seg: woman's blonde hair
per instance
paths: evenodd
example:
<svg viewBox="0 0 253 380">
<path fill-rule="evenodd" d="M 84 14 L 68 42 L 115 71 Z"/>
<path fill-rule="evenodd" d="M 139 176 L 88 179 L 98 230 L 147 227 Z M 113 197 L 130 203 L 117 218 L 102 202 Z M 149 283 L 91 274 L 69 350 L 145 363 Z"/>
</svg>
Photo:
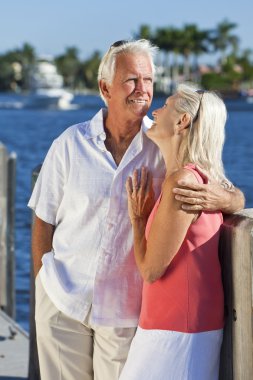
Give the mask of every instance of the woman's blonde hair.
<svg viewBox="0 0 253 380">
<path fill-rule="evenodd" d="M 189 113 L 191 120 L 189 127 L 189 132 L 186 138 L 182 143 L 180 149 L 180 156 L 183 157 L 183 164 L 191 162 L 197 164 L 205 169 L 210 173 L 210 177 L 227 187 L 232 188 L 232 184 L 225 176 L 222 158 L 222 154 L 225 137 L 225 126 L 227 118 L 227 113 L 225 105 L 222 99 L 215 92 L 209 91 L 201 91 L 189 85 L 182 84 L 177 87 L 175 107 L 179 113 Z"/>
<path fill-rule="evenodd" d="M 155 75 L 155 69 L 154 58 L 158 50 L 157 46 L 152 45 L 150 41 L 145 39 L 140 39 L 138 40 L 126 40 L 118 41 L 111 45 L 109 49 L 105 54 L 102 59 L 99 66 L 97 79 L 99 84 L 100 80 L 104 79 L 103 80 L 110 84 L 112 83 L 115 73 L 115 66 L 117 55 L 122 53 L 129 54 L 129 53 L 134 54 L 143 54 L 147 56 L 150 60 L 153 76 Z M 106 105 L 106 101 L 103 95 L 99 86 L 100 95 Z"/>
</svg>

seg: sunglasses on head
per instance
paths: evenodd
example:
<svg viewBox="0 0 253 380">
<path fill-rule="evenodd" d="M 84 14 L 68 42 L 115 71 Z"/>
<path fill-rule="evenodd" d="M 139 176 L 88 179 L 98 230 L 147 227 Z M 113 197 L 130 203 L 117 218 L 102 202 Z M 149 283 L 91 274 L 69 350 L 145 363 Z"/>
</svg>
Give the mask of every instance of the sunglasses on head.
<svg viewBox="0 0 253 380">
<path fill-rule="evenodd" d="M 199 112 L 200 110 L 201 104 L 203 97 L 203 96 L 205 92 L 205 90 L 196 90 L 196 93 L 200 94 L 201 96 L 199 103 L 199 106 L 193 121 L 196 121 L 197 120 L 199 116 Z"/>
<path fill-rule="evenodd" d="M 112 48 L 121 46 L 129 42 L 128 40 L 119 40 L 115 42 L 110 46 L 110 50 Z"/>
</svg>

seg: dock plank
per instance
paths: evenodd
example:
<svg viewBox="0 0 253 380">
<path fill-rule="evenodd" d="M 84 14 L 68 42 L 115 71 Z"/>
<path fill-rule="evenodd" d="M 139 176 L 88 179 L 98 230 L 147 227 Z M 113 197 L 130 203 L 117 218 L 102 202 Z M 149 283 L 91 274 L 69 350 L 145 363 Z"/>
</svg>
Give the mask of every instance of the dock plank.
<svg viewBox="0 0 253 380">
<path fill-rule="evenodd" d="M 19 380 L 28 378 L 29 345 L 29 337 L 27 333 L 0 309 L 0 380 Z"/>
</svg>

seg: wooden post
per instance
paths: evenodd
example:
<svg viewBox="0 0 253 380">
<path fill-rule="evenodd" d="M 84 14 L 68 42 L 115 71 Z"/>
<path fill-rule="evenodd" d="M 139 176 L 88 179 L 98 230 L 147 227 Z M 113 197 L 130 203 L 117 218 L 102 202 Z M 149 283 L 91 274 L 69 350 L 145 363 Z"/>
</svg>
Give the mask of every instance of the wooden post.
<svg viewBox="0 0 253 380">
<path fill-rule="evenodd" d="M 17 156 L 13 151 L 8 158 L 8 173 L 7 192 L 8 196 L 7 201 L 7 280 L 7 302 L 6 313 L 15 320 L 16 314 L 16 308 L 15 275 L 15 266 L 16 262 L 15 257 L 15 206 L 16 184 L 16 164 Z"/>
<path fill-rule="evenodd" d="M 40 375 L 38 355 L 37 346 L 36 334 L 35 317 L 35 283 L 33 267 L 33 259 L 31 254 L 30 285 L 30 338 L 29 361 L 29 380 L 40 380 Z M 41 165 L 38 165 L 34 170 L 32 174 L 32 190 L 34 186 L 40 171 Z M 33 224 L 34 216 L 34 212 L 32 215 L 32 226 Z"/>
<path fill-rule="evenodd" d="M 15 248 L 14 239 L 15 201 L 16 179 L 16 157 L 15 153 L 9 155 L 4 145 L 0 142 L 0 306 L 10 317 L 15 318 Z"/>
<path fill-rule="evenodd" d="M 15 191 L 16 187 L 16 156 L 13 152 L 9 157 L 7 150 L 1 142 L 0 145 L 0 307 L 11 317 L 15 317 L 15 263 L 14 228 Z"/>
<path fill-rule="evenodd" d="M 252 265 L 253 241 L 253 209 L 248 209 L 236 214 L 226 217 L 223 226 L 220 247 L 221 259 L 223 270 L 223 276 L 225 292 L 225 300 L 227 315 L 221 357 L 220 376 L 220 380 L 253 380 L 253 332 L 252 293 L 253 278 Z"/>
<path fill-rule="evenodd" d="M 4 309 L 7 305 L 7 270 L 6 272 L 7 264 L 7 152 L 5 147 L 0 141 L 0 307 Z"/>
</svg>

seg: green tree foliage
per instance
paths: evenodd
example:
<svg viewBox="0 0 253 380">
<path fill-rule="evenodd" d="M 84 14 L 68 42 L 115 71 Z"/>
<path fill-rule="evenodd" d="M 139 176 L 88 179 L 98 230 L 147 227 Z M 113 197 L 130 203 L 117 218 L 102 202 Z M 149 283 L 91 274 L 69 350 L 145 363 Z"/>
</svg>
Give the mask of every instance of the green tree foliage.
<svg viewBox="0 0 253 380">
<path fill-rule="evenodd" d="M 157 45 L 164 54 L 167 60 L 162 65 L 168 68 L 167 73 L 169 73 L 173 81 L 178 82 L 179 74 L 183 74 L 184 80 L 192 80 L 196 82 L 200 82 L 206 89 L 220 89 L 224 88 L 224 92 L 229 88 L 238 89 L 243 81 L 252 80 L 252 65 L 249 52 L 247 56 L 240 56 L 238 52 L 239 50 L 239 38 L 232 32 L 238 25 L 227 20 L 222 20 L 214 29 L 208 30 L 200 30 L 196 24 L 187 24 L 180 28 L 176 28 L 172 26 L 158 28 L 152 33 L 150 29 L 146 25 L 140 26 L 139 32 L 136 36 L 149 35 L 149 39 Z M 218 73 L 211 69 L 212 72 L 204 74 L 201 81 L 198 68 L 198 59 L 201 54 L 220 54 L 219 65 L 222 70 Z M 179 61 L 180 57 L 183 62 L 183 72 L 181 72 Z M 174 57 L 171 64 L 170 56 Z"/>
<path fill-rule="evenodd" d="M 234 34 L 234 30 L 238 25 L 225 19 L 219 23 L 214 29 L 206 30 L 199 29 L 196 24 L 187 24 L 180 28 L 172 26 L 160 27 L 153 30 L 146 24 L 141 25 L 138 31 L 134 34 L 134 38 L 143 38 L 148 39 L 160 48 L 157 64 L 160 68 L 161 78 L 166 77 L 172 78 L 171 90 L 174 82 L 176 84 L 183 74 L 184 81 L 188 79 L 201 83 L 207 89 L 216 89 L 240 88 L 241 83 L 247 83 L 247 87 L 252 86 L 253 76 L 252 52 L 248 49 L 240 53 L 239 48 L 239 38 Z M 73 46 L 67 48 L 63 54 L 55 57 L 55 63 L 59 72 L 63 77 L 65 86 L 73 90 L 92 89 L 97 90 L 97 72 L 101 57 L 100 53 L 96 51 L 85 61 L 80 60 L 78 49 Z M 0 91 L 21 90 L 28 90 L 28 79 L 29 71 L 38 58 L 33 47 L 26 42 L 21 48 L 12 50 L 0 56 Z M 212 54 L 219 55 L 218 65 L 220 70 L 217 74 L 217 68 L 210 67 L 210 73 L 206 73 L 200 79 L 198 60 L 201 54 Z"/>
<path fill-rule="evenodd" d="M 78 85 L 78 75 L 80 71 L 80 68 L 81 64 L 79 60 L 78 53 L 78 49 L 75 47 L 67 47 L 65 53 L 55 58 L 55 62 L 58 70 L 61 75 L 63 76 L 64 80 L 64 85 L 67 87 L 75 89 Z"/>
<path fill-rule="evenodd" d="M 5 57 L 0 57 L 0 91 L 9 91 L 13 89 L 14 89 L 15 77 L 15 73 L 11 63 L 6 60 Z"/>
<path fill-rule="evenodd" d="M 184 75 L 186 79 L 191 79 L 191 69 L 190 58 L 191 56 L 195 58 L 195 67 L 194 69 L 198 66 L 197 59 L 201 54 L 208 52 L 209 34 L 207 30 L 199 30 L 196 24 L 186 24 L 183 29 L 181 33 L 182 33 L 181 44 L 180 49 L 184 58 Z"/>
<path fill-rule="evenodd" d="M 231 35 L 231 31 L 237 27 L 237 24 L 229 21 L 225 19 L 217 25 L 217 27 L 209 32 L 209 40 L 210 44 L 213 48 L 213 50 L 221 53 L 221 64 L 225 63 L 228 51 L 236 52 L 238 48 L 239 40 L 239 39 L 236 35 L 232 34 Z"/>
<path fill-rule="evenodd" d="M 22 89 L 26 89 L 27 87 L 29 67 L 35 62 L 36 56 L 35 50 L 30 44 L 26 43 L 19 49 L 9 51 L 0 57 L 0 91 L 6 91 Z"/>
<path fill-rule="evenodd" d="M 71 47 L 66 49 L 65 53 L 55 58 L 56 65 L 59 72 L 63 77 L 65 86 L 73 89 L 77 89 L 81 90 L 85 88 L 92 89 L 97 89 L 97 74 L 98 68 L 101 58 L 100 53 L 97 51 L 94 52 L 91 57 L 84 61 L 80 61 L 78 55 L 78 51 L 75 47 Z"/>
<path fill-rule="evenodd" d="M 94 89 L 98 90 L 97 83 L 97 78 L 98 68 L 101 60 L 101 56 L 99 52 L 95 51 L 90 58 L 83 63 L 81 68 L 80 77 L 84 82 L 86 87 L 89 89 Z"/>
<path fill-rule="evenodd" d="M 134 34 L 134 38 L 137 39 L 147 39 L 151 41 L 152 41 L 153 36 L 152 33 L 150 26 L 146 24 L 142 24 L 144 25 L 141 25 L 139 30 L 138 32 Z"/>
<path fill-rule="evenodd" d="M 251 82 L 251 86 L 253 86 L 252 81 L 253 83 L 253 66 L 251 62 L 250 57 L 252 54 L 252 50 L 248 49 L 245 49 L 236 59 L 236 63 L 240 65 L 242 67 L 243 73 L 243 80 Z"/>
<path fill-rule="evenodd" d="M 221 92 L 228 92 L 232 90 L 236 90 L 235 86 L 237 77 L 230 76 L 232 75 L 224 72 L 222 76 L 218 73 L 212 72 L 214 73 L 209 73 L 202 75 L 201 83 L 203 87 L 209 90 L 217 90 Z"/>
</svg>

